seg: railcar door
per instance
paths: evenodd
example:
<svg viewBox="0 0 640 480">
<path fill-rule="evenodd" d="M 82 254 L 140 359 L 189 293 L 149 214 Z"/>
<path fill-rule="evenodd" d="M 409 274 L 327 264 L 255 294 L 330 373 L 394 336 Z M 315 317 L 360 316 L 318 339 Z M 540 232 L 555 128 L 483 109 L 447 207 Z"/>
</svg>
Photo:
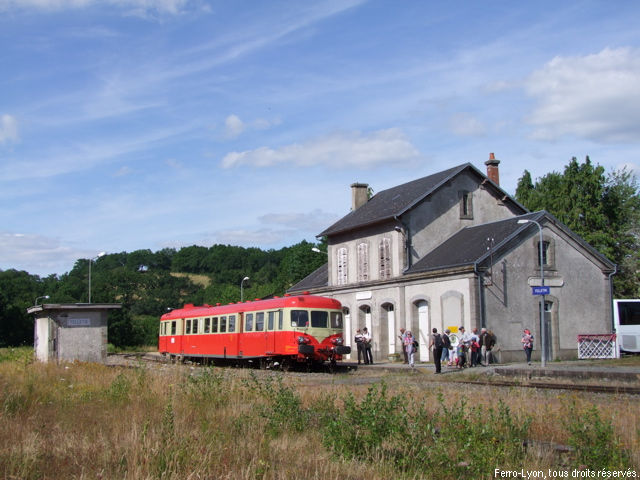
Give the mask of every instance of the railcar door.
<svg viewBox="0 0 640 480">
<path fill-rule="evenodd" d="M 268 311 L 267 314 L 267 318 L 265 330 L 265 352 L 267 355 L 271 355 L 275 353 L 275 337 L 276 317 L 277 311 Z"/>
<path fill-rule="evenodd" d="M 247 348 L 246 341 L 246 335 L 247 335 L 245 327 L 245 313 L 241 312 L 238 316 L 237 326 L 236 327 L 238 332 L 237 339 L 237 357 L 243 357 L 245 354 L 244 350 Z"/>
</svg>

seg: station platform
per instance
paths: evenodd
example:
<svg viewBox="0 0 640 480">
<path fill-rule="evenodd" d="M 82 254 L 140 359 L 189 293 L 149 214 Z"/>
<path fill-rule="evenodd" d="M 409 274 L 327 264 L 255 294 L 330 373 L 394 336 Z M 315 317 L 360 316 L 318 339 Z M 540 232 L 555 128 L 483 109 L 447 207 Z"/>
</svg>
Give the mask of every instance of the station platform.
<svg viewBox="0 0 640 480">
<path fill-rule="evenodd" d="M 573 361 L 550 362 L 543 368 L 540 362 L 534 362 L 530 365 L 525 362 L 506 364 L 492 364 L 488 366 L 479 366 L 460 369 L 454 367 L 442 366 L 442 375 L 452 375 L 474 373 L 485 375 L 494 375 L 509 378 L 551 378 L 571 380 L 587 380 L 628 382 L 640 384 L 640 361 L 634 365 L 618 365 L 615 360 L 577 360 Z M 412 370 L 407 364 L 399 363 L 376 363 L 369 365 L 363 364 L 359 365 L 355 362 L 343 362 L 344 365 L 363 372 L 367 370 L 397 372 L 404 370 L 408 371 Z M 413 369 L 422 373 L 435 373 L 434 363 L 424 363 L 416 363 Z"/>
</svg>

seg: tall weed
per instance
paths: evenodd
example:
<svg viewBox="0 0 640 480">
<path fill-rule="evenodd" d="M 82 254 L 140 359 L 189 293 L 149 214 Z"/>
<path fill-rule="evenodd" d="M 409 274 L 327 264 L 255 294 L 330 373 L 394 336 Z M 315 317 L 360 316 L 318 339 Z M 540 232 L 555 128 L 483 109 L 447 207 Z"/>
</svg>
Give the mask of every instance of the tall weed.
<svg viewBox="0 0 640 480">
<path fill-rule="evenodd" d="M 568 408 L 569 414 L 564 421 L 565 426 L 569 434 L 568 443 L 574 448 L 576 459 L 581 466 L 585 466 L 592 470 L 609 469 L 616 470 L 630 466 L 630 456 L 628 451 L 624 449 L 619 439 L 616 435 L 611 421 L 601 418 L 598 408 L 594 404 L 587 408 L 578 409 L 573 401 Z"/>
</svg>

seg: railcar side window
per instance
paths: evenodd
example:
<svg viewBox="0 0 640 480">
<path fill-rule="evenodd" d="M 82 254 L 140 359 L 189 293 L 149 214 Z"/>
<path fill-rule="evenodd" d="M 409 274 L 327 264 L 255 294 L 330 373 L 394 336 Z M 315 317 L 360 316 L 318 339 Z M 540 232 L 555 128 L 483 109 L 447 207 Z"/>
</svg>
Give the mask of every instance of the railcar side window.
<svg viewBox="0 0 640 480">
<path fill-rule="evenodd" d="M 309 322 L 308 311 L 304 310 L 291 310 L 291 327 L 307 327 Z"/>
<path fill-rule="evenodd" d="M 339 329 L 343 328 L 342 312 L 331 312 L 330 314 L 330 318 L 331 328 L 335 329 Z"/>
<path fill-rule="evenodd" d="M 176 321 L 172 321 L 171 324 L 171 335 L 175 335 L 176 333 Z"/>
<path fill-rule="evenodd" d="M 256 331 L 263 331 L 264 329 L 264 312 L 260 312 L 256 313 Z"/>
<path fill-rule="evenodd" d="M 193 334 L 197 334 L 198 332 L 198 319 L 194 319 L 193 321 L 192 328 L 192 332 Z"/>
<path fill-rule="evenodd" d="M 226 332 L 227 322 L 227 318 L 226 316 L 222 316 L 221 318 L 220 316 L 220 331 L 221 333 L 225 333 Z M 231 329 L 230 330 L 231 332 Z"/>
<path fill-rule="evenodd" d="M 327 328 L 328 324 L 328 312 L 324 311 L 311 311 L 311 326 L 314 328 Z"/>
<path fill-rule="evenodd" d="M 228 331 L 231 333 L 235 332 L 235 329 L 236 319 L 235 315 L 230 315 L 229 318 L 229 327 Z"/>
<path fill-rule="evenodd" d="M 269 312 L 268 313 L 268 320 L 267 329 L 270 331 L 274 330 L 274 321 L 275 313 L 277 312 L 271 311 Z"/>
<path fill-rule="evenodd" d="M 187 320 L 186 321 L 186 329 L 185 333 L 188 334 L 192 333 L 191 332 L 191 320 L 189 319 Z"/>
<path fill-rule="evenodd" d="M 278 328 L 279 330 L 283 330 L 283 311 L 281 310 L 278 311 L 279 316 L 278 321 Z"/>
<path fill-rule="evenodd" d="M 205 318 L 204 323 L 204 333 L 210 333 L 210 323 L 211 319 L 209 318 Z"/>
<path fill-rule="evenodd" d="M 218 317 L 213 317 L 212 320 L 212 333 L 217 333 L 218 331 Z"/>
<path fill-rule="evenodd" d="M 253 331 L 253 313 L 247 313 L 245 317 L 245 332 L 248 332 Z"/>
</svg>

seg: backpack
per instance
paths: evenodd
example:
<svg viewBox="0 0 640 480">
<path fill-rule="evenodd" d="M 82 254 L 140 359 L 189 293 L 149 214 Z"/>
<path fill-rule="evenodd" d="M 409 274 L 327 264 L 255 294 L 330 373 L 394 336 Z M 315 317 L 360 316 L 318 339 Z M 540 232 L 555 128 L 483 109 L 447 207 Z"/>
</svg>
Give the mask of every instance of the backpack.
<svg viewBox="0 0 640 480">
<path fill-rule="evenodd" d="M 443 343 L 442 336 L 439 334 L 435 334 L 434 343 L 435 347 L 438 348 L 443 348 Z"/>
<path fill-rule="evenodd" d="M 416 352 L 418 350 L 419 346 L 419 344 L 417 340 L 414 340 L 413 343 L 413 348 Z"/>
<path fill-rule="evenodd" d="M 444 334 L 442 337 L 443 348 L 452 349 L 451 343 L 450 339 L 448 335 Z"/>
</svg>

